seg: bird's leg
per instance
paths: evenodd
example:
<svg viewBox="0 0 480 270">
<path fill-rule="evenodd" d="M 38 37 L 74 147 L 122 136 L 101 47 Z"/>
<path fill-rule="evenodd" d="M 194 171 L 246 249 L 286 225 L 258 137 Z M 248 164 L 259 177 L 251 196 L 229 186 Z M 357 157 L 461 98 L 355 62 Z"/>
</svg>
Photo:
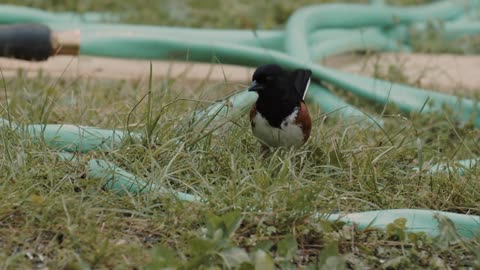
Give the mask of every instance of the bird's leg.
<svg viewBox="0 0 480 270">
<path fill-rule="evenodd" d="M 261 151 L 260 155 L 263 159 L 264 158 L 268 157 L 271 153 L 269 146 L 265 145 L 266 144 L 261 143 L 261 148 L 260 153 Z"/>
</svg>

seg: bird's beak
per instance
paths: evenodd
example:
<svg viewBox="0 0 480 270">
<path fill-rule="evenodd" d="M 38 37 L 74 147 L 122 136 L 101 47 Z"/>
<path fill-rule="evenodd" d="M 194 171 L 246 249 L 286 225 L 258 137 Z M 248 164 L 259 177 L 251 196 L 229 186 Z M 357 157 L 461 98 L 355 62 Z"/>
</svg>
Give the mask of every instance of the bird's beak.
<svg viewBox="0 0 480 270">
<path fill-rule="evenodd" d="M 259 92 L 257 91 L 263 89 L 263 86 L 259 84 L 255 81 L 254 80 L 248 89 L 248 91 L 252 91 Z"/>
</svg>

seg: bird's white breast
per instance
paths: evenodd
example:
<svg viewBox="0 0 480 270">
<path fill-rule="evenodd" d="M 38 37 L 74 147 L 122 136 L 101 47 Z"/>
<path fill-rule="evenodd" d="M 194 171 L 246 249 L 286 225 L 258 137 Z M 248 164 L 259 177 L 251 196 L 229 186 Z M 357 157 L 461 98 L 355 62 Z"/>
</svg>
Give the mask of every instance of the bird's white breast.
<svg viewBox="0 0 480 270">
<path fill-rule="evenodd" d="M 284 119 L 281 124 L 281 128 L 272 127 L 269 123 L 258 111 L 253 119 L 253 134 L 263 143 L 267 145 L 272 147 L 289 146 L 301 146 L 304 142 L 304 137 L 303 132 L 300 126 L 295 123 L 296 118 L 298 114 L 299 108 L 296 108 L 294 112 Z"/>
</svg>

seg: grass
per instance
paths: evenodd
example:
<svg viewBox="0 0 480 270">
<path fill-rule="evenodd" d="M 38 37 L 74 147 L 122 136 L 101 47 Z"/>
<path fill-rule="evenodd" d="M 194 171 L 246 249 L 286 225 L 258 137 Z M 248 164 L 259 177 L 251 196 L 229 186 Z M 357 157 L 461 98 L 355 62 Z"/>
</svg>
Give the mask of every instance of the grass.
<svg viewBox="0 0 480 270">
<path fill-rule="evenodd" d="M 141 0 L 127 3 L 123 1 L 97 1 L 93 0 L 77 1 L 62 1 L 52 0 L 46 1 L 24 0 L 6 0 L 2 3 L 10 3 L 21 4 L 32 7 L 47 9 L 53 11 L 68 11 L 87 12 L 92 11 L 111 12 L 122 15 L 122 20 L 133 23 L 163 24 L 167 25 L 224 28 L 258 28 L 267 29 L 279 27 L 287 20 L 289 16 L 296 8 L 310 4 L 341 2 L 348 3 L 368 3 L 370 0 L 306 0 L 290 1 L 286 0 L 272 1 L 238 0 L 183 0 L 179 1 L 163 0 L 157 1 Z M 387 0 L 386 3 L 401 5 L 423 4 L 432 2 L 432 0 Z"/>
<path fill-rule="evenodd" d="M 18 123 L 70 123 L 108 128 L 124 128 L 128 123 L 132 129 L 150 134 L 150 142 L 127 142 L 111 152 L 91 152 L 82 156 L 79 165 L 59 160 L 54 150 L 6 128 L 0 130 L 0 249 L 0 269 L 158 269 L 164 267 L 191 269 L 219 269 L 223 268 L 268 269 L 273 265 L 283 269 L 294 269 L 302 266 L 321 269 L 364 268 L 408 269 L 423 268 L 448 269 L 480 267 L 480 238 L 466 240 L 459 237 L 448 220 L 440 220 L 440 237 L 430 237 L 421 233 L 406 234 L 402 220 L 398 220 L 385 230 L 363 229 L 314 218 L 315 213 L 345 212 L 397 208 L 424 208 L 480 215 L 480 184 L 476 167 L 463 176 L 453 173 L 431 175 L 426 171 L 415 172 L 414 167 L 475 157 L 480 153 L 478 142 L 480 132 L 469 124 L 460 125 L 448 110 L 435 114 L 402 114 L 396 108 L 375 106 L 338 91 L 343 96 L 364 110 L 384 114 L 385 127 L 363 126 L 327 117 L 311 103 L 309 107 L 315 121 L 311 139 L 302 149 L 279 149 L 266 158 L 259 157 L 259 145 L 251 134 L 247 117 L 211 123 L 207 129 L 195 128 L 183 117 L 215 100 L 244 87 L 226 82 L 190 82 L 181 78 L 153 79 L 133 82 L 78 78 L 53 79 L 45 75 L 29 78 L 20 73 L 14 78 L 5 78 L 0 97 L 3 118 L 9 115 Z M 202 196 L 207 203 L 184 203 L 167 194 L 152 193 L 122 196 L 104 190 L 102 181 L 86 176 L 86 162 L 95 157 L 107 159 L 127 170 L 161 186 Z M 84 9 L 125 6 L 132 14 L 137 5 L 147 8 L 144 2 L 87 2 Z M 219 15 L 210 25 L 238 26 L 236 22 L 221 22 Z M 41 2 L 53 9 L 64 8 L 63 3 Z M 388 79 L 403 79 L 399 74 Z M 155 22 L 147 15 L 145 22 Z"/>
</svg>

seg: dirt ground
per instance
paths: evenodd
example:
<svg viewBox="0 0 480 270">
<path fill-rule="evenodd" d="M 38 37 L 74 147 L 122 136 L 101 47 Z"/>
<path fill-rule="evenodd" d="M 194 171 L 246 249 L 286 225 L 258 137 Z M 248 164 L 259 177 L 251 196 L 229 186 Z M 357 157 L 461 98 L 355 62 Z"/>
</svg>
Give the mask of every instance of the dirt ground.
<svg viewBox="0 0 480 270">
<path fill-rule="evenodd" d="M 370 76 L 374 74 L 382 74 L 387 76 L 393 71 L 399 71 L 406 81 L 413 85 L 433 90 L 451 93 L 460 93 L 464 91 L 473 91 L 480 90 L 480 78 L 479 74 L 480 56 L 442 55 L 381 53 L 383 54 L 364 55 L 354 54 L 338 56 L 328 59 L 322 64 L 345 71 Z M 21 70 L 30 76 L 35 76 L 40 70 L 53 76 L 74 77 L 123 79 L 130 80 L 138 80 L 147 79 L 149 75 L 150 62 L 146 61 L 90 57 L 56 56 L 44 62 L 31 62 L 0 58 L 0 65 L 3 75 L 7 77 L 14 76 Z M 248 82 L 254 69 L 231 65 L 216 65 L 197 63 L 190 63 L 159 61 L 152 61 L 154 77 L 168 77 L 173 78 L 181 76 L 194 80 L 202 80 L 237 82 Z"/>
<path fill-rule="evenodd" d="M 388 53 L 369 55 L 346 55 L 334 57 L 325 61 L 325 65 L 349 72 L 371 76 L 374 74 L 381 74 L 388 77 L 389 72 L 393 77 L 395 72 L 400 72 L 410 84 L 423 88 L 450 93 L 459 93 L 471 91 L 480 91 L 480 56 L 441 54 L 410 54 Z"/>
</svg>

